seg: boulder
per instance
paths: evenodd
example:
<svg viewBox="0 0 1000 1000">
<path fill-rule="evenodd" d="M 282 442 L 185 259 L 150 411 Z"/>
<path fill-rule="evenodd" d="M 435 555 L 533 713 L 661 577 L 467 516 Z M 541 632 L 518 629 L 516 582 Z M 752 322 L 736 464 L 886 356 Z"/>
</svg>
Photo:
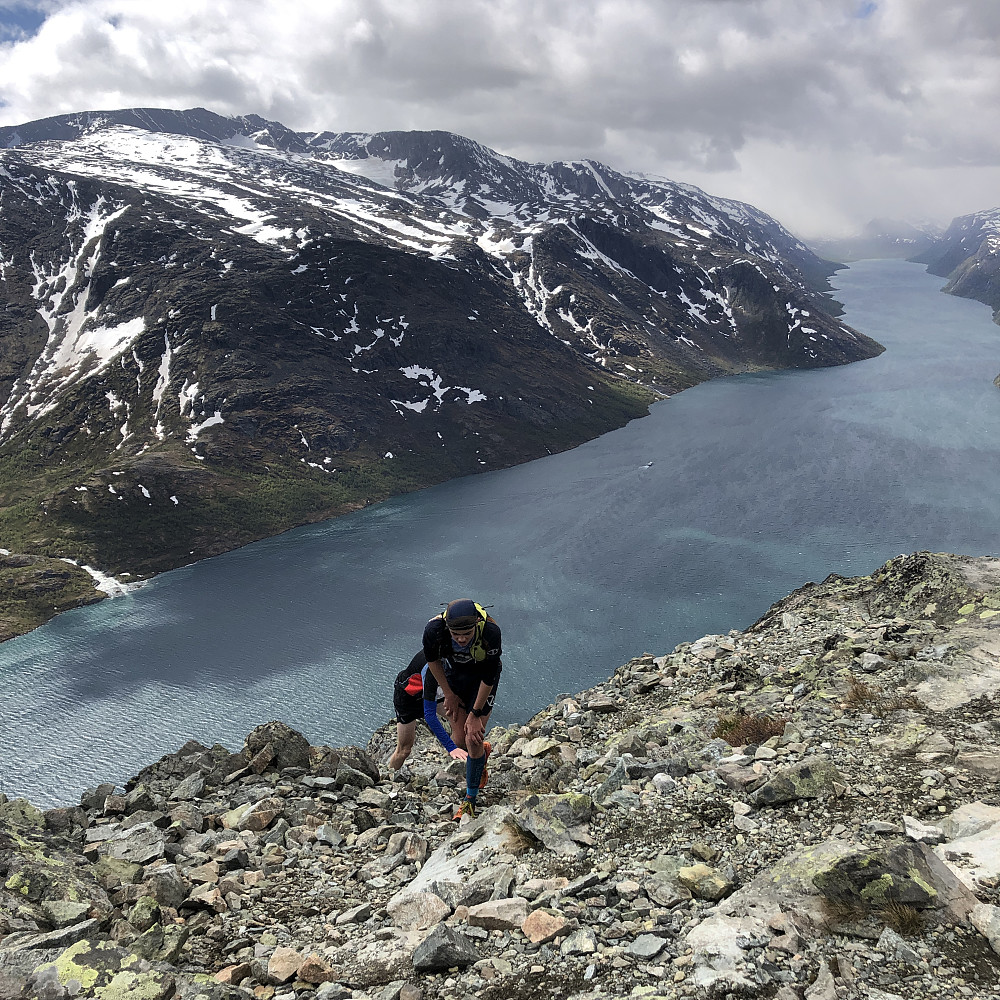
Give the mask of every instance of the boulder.
<svg viewBox="0 0 1000 1000">
<path fill-rule="evenodd" d="M 1000 907 L 985 903 L 978 903 L 970 912 L 969 918 L 974 927 L 987 939 L 994 952 L 1000 955 Z"/>
<path fill-rule="evenodd" d="M 205 788 L 205 779 L 197 772 L 188 776 L 179 782 L 170 793 L 169 798 L 170 801 L 186 801 L 200 798 Z"/>
<path fill-rule="evenodd" d="M 859 849 L 851 842 L 833 839 L 788 855 L 717 905 L 711 915 L 687 932 L 686 943 L 691 949 L 695 969 L 693 982 L 702 987 L 709 987 L 717 981 L 749 990 L 756 989 L 756 984 L 743 973 L 747 957 L 741 943 L 771 940 L 774 936 L 773 921 L 786 915 L 804 928 L 821 929 L 825 919 L 821 897 L 813 882 L 814 876 Z"/>
<path fill-rule="evenodd" d="M 25 996 L 31 1000 L 44 997 L 75 995 L 86 989 L 85 995 L 110 997 L 141 997 L 145 1000 L 165 1000 L 176 992 L 174 975 L 155 969 L 131 952 L 110 942 L 82 939 L 61 952 L 53 962 L 39 966 L 29 981 Z M 53 989 L 58 986 L 67 992 L 54 993 Z"/>
<path fill-rule="evenodd" d="M 412 892 L 408 894 L 398 895 L 389 901 L 387 912 L 394 925 L 405 930 L 425 929 L 436 925 L 450 914 L 452 908 L 434 892 Z"/>
<path fill-rule="evenodd" d="M 859 850 L 839 859 L 826 869 L 815 874 L 813 881 L 824 897 L 836 903 L 856 907 L 861 911 L 876 911 L 890 904 L 910 906 L 919 910 L 938 910 L 953 921 L 964 921 L 977 901 L 974 895 L 942 861 L 924 844 L 908 841 L 871 850 Z"/>
<path fill-rule="evenodd" d="M 570 925 L 568 920 L 560 914 L 542 908 L 534 910 L 525 917 L 521 925 L 522 932 L 532 944 L 545 944 L 568 932 Z"/>
<path fill-rule="evenodd" d="M 678 879 L 681 885 L 690 890 L 691 894 L 697 898 L 716 902 L 731 894 L 735 888 L 735 884 L 721 873 L 707 865 L 700 863 L 695 865 L 681 868 L 678 873 Z"/>
<path fill-rule="evenodd" d="M 942 820 L 940 826 L 947 839 L 953 840 L 975 836 L 995 825 L 1000 826 L 1000 806 L 991 806 L 978 801 L 971 803 L 967 803 L 960 806 Z"/>
<path fill-rule="evenodd" d="M 668 942 L 665 938 L 652 934 L 642 934 L 625 948 L 629 954 L 640 961 L 647 962 L 655 958 L 663 949 Z"/>
<path fill-rule="evenodd" d="M 337 949 L 329 958 L 331 968 L 337 981 L 364 990 L 411 978 L 414 970 L 413 955 L 419 937 L 410 933 L 398 933 L 394 936 L 378 940 L 362 939 L 362 944 L 353 943 Z M 321 987 L 316 996 L 328 995 Z"/>
<path fill-rule="evenodd" d="M 470 940 L 456 930 L 440 923 L 413 952 L 413 967 L 418 971 L 432 971 L 448 969 L 453 967 L 464 968 L 478 961 L 480 956 Z"/>
<path fill-rule="evenodd" d="M 970 890 L 975 890 L 977 882 L 993 880 L 1000 876 L 1000 820 L 987 824 L 987 820 L 998 810 L 994 807 L 973 808 L 982 804 L 978 803 L 961 807 L 941 824 L 944 830 L 975 831 L 952 839 L 935 848 L 936 854 Z"/>
<path fill-rule="evenodd" d="M 842 784 L 844 779 L 831 762 L 823 757 L 813 756 L 795 765 L 781 769 L 756 791 L 755 800 L 758 805 L 774 806 L 800 799 L 810 799 L 831 797 L 835 794 L 834 783 Z"/>
<path fill-rule="evenodd" d="M 327 747 L 313 748 L 311 759 L 311 771 L 316 778 L 327 777 L 336 778 L 338 771 L 345 767 L 351 771 L 366 775 L 370 780 L 370 785 L 381 781 L 381 775 L 377 762 L 364 750 L 354 745 L 333 749 Z"/>
<path fill-rule="evenodd" d="M 269 957 L 267 965 L 267 976 L 269 981 L 274 984 L 282 984 L 292 979 L 296 976 L 303 961 L 302 957 L 296 949 L 288 947 L 277 947 Z"/>
<path fill-rule="evenodd" d="M 273 721 L 257 727 L 247 736 L 244 746 L 244 756 L 249 762 L 270 744 L 273 754 L 268 763 L 279 770 L 289 767 L 309 768 L 311 746 L 307 739 L 300 733 L 280 721 Z"/>
<path fill-rule="evenodd" d="M 572 856 L 580 852 L 579 843 L 589 843 L 588 825 L 593 809 L 593 800 L 587 795 L 571 792 L 560 794 L 550 794 L 541 796 L 526 808 L 520 810 L 511 817 L 512 824 L 541 842 L 549 849 L 558 854 Z"/>
<path fill-rule="evenodd" d="M 573 932 L 560 945 L 560 953 L 565 956 L 581 956 L 593 954 L 597 951 L 597 943 L 596 934 L 593 929 L 588 926 L 584 926 Z"/>
<path fill-rule="evenodd" d="M 109 839 L 100 844 L 99 850 L 102 855 L 116 860 L 132 862 L 138 864 L 146 864 L 164 856 L 166 845 L 165 834 L 152 823 L 141 823 L 127 829 L 121 829 Z"/>
<path fill-rule="evenodd" d="M 480 927 L 490 930 L 514 930 L 521 926 L 527 915 L 527 902 L 524 898 L 517 896 L 511 898 L 492 900 L 470 907 L 467 919 L 470 926 Z"/>
<path fill-rule="evenodd" d="M 190 890 L 190 885 L 182 875 L 177 866 L 172 864 L 162 864 L 148 871 L 143 883 L 148 892 L 160 905 L 177 909 L 187 897 Z"/>
</svg>

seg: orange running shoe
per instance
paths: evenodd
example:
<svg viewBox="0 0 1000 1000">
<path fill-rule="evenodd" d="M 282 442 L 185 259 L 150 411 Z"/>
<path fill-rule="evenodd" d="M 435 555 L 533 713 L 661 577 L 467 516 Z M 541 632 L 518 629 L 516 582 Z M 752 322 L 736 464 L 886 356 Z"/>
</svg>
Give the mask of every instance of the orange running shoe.
<svg viewBox="0 0 1000 1000">
<path fill-rule="evenodd" d="M 464 817 L 475 818 L 476 814 L 476 804 L 474 800 L 466 797 L 460 805 L 453 818 L 457 822 Z"/>
</svg>

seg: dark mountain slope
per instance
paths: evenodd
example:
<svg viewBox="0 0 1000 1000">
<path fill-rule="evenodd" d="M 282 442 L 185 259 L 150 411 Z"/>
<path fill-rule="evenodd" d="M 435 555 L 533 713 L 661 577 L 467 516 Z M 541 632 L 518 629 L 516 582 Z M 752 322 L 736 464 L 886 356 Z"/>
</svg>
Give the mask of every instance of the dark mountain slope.
<svg viewBox="0 0 1000 1000">
<path fill-rule="evenodd" d="M 303 134 L 257 117 L 226 119 L 206 111 L 136 110 L 71 115 L 0 130 L 0 273 L 5 307 L 0 319 L 0 528 L 5 544 L 19 551 L 84 559 L 106 571 L 147 574 L 404 490 L 574 446 L 643 413 L 655 390 L 672 392 L 719 374 L 757 368 L 838 364 L 878 353 L 880 346 L 838 322 L 822 294 L 823 264 L 773 220 L 756 210 L 666 180 L 617 173 L 593 162 L 528 165 L 448 133 Z"/>
</svg>

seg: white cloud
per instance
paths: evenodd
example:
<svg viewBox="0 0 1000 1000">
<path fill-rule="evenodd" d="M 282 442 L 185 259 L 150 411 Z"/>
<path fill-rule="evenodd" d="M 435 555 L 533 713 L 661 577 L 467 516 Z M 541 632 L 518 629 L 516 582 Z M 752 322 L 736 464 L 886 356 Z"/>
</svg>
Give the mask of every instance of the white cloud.
<svg viewBox="0 0 1000 1000">
<path fill-rule="evenodd" d="M 697 183 L 714 193 L 751 200 L 799 231 L 859 227 L 871 214 L 945 217 L 1000 202 L 1000 6 L 975 0 L 590 0 L 212 0 L 173 0 L 168 6 L 137 0 L 82 0 L 15 3 L 0 0 L 0 22 L 9 21 L 0 35 L 0 120 L 7 125 L 65 112 L 135 106 L 206 107 L 224 114 L 259 113 L 295 128 L 340 130 L 447 129 L 532 161 L 592 155 L 617 167 L 642 169 Z M 30 38 L 31 9 L 49 16 Z"/>
</svg>

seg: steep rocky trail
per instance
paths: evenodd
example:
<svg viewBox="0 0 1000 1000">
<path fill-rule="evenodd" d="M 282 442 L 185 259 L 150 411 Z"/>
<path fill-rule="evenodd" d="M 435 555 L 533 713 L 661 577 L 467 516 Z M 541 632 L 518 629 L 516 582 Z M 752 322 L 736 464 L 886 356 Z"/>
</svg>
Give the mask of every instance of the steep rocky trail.
<svg viewBox="0 0 1000 1000">
<path fill-rule="evenodd" d="M 993 997 L 1000 977 L 1000 716 L 1000 561 L 918 553 L 892 560 L 869 577 L 811 583 L 777 604 L 755 626 L 635 658 L 594 688 L 558 700 L 521 727 L 492 730 L 491 777 L 477 819 L 452 821 L 464 774 L 424 732 L 404 770 L 392 776 L 384 769 L 394 727 L 377 730 L 367 749 L 317 747 L 279 722 L 254 730 L 240 754 L 192 743 L 145 769 L 121 791 L 107 785 L 85 792 L 80 806 L 39 812 L 22 799 L 0 804 L 0 997 L 96 997 L 411 1000 L 422 998 L 776 997 L 785 1000 Z"/>
</svg>

